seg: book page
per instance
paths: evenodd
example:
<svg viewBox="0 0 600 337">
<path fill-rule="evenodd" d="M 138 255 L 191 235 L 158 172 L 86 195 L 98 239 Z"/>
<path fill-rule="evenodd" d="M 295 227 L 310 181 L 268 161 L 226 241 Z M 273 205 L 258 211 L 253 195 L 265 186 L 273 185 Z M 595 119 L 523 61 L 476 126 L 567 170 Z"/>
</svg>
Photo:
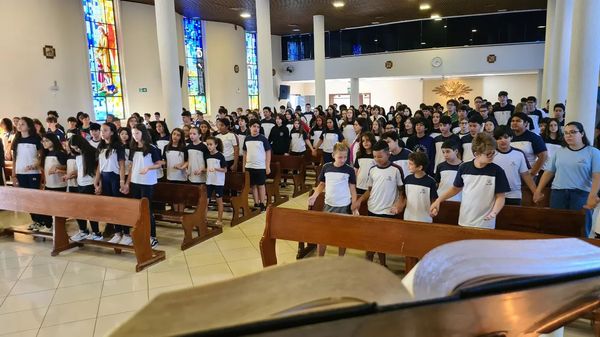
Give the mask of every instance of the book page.
<svg viewBox="0 0 600 337">
<path fill-rule="evenodd" d="M 533 240 L 469 240 L 454 242 L 438 247 L 426 254 L 415 269 L 413 285 L 414 297 L 419 300 L 448 296 L 460 285 L 466 282 L 487 277 L 509 276 L 513 277 L 536 276 L 559 274 L 596 269 L 600 269 L 600 248 L 596 247 L 576 238 Z"/>
</svg>

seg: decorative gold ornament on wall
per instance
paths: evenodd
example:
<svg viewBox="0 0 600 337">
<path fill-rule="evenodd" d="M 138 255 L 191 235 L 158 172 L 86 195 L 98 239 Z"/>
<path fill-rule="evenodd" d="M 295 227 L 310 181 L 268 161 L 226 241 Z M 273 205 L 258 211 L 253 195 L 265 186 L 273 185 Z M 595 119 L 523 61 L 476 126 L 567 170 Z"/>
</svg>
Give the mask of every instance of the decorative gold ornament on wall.
<svg viewBox="0 0 600 337">
<path fill-rule="evenodd" d="M 385 68 L 387 69 L 391 69 L 393 66 L 393 62 L 388 60 L 388 61 L 385 62 Z"/>
<path fill-rule="evenodd" d="M 442 96 L 446 98 L 456 98 L 467 94 L 473 91 L 468 85 L 460 81 L 444 81 L 442 84 L 434 88 L 432 91 L 438 95 Z"/>
</svg>

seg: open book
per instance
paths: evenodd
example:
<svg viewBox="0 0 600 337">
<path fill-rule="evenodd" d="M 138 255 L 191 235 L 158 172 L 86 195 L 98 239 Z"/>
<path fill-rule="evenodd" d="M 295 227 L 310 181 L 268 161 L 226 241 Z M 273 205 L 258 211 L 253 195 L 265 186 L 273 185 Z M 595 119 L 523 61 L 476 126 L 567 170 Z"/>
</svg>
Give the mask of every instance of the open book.
<svg viewBox="0 0 600 337">
<path fill-rule="evenodd" d="M 550 240 L 477 240 L 461 241 L 443 245 L 429 252 L 403 280 L 388 270 L 374 263 L 351 257 L 312 258 L 285 265 L 272 267 L 250 275 L 204 286 L 176 291 L 160 295 L 134 315 L 130 320 L 113 332 L 113 336 L 136 336 L 181 335 L 221 329 L 247 324 L 255 324 L 275 319 L 367 305 L 381 307 L 403 303 L 445 298 L 465 288 L 515 279 L 533 278 L 542 276 L 600 270 L 600 249 L 578 239 L 554 239 Z"/>
</svg>

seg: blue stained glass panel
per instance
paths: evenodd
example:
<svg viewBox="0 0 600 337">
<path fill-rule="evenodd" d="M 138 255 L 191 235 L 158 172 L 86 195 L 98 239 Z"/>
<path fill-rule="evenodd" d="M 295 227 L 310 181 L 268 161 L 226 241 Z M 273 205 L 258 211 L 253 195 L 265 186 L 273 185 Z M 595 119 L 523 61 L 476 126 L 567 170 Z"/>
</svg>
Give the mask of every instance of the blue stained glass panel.
<svg viewBox="0 0 600 337">
<path fill-rule="evenodd" d="M 258 94 L 259 96 L 258 79 L 257 50 L 256 39 L 256 33 L 252 32 L 246 32 L 245 36 L 246 44 L 246 52 L 248 83 L 249 109 L 257 109 L 259 106 Z"/>
<path fill-rule="evenodd" d="M 204 69 L 201 20 L 197 19 L 183 17 L 184 42 L 188 80 L 188 99 L 190 111 L 198 110 L 207 114 L 206 107 Z"/>
</svg>

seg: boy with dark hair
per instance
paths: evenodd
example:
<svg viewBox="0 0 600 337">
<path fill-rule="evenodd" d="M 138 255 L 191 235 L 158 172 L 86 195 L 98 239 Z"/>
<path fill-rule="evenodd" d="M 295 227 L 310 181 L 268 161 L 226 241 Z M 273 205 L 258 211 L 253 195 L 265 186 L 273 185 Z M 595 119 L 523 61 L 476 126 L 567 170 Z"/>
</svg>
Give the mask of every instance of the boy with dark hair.
<svg viewBox="0 0 600 337">
<path fill-rule="evenodd" d="M 261 209 L 261 211 L 266 210 L 266 202 L 267 200 L 265 184 L 267 175 L 270 174 L 271 152 L 271 147 L 266 137 L 260 134 L 260 122 L 254 119 L 249 122 L 250 134 L 245 139 L 243 146 L 244 153 L 243 158 L 243 171 L 248 170 L 250 177 L 250 183 L 255 204 L 254 206 Z"/>
<path fill-rule="evenodd" d="M 52 116 L 56 118 L 56 128 L 60 129 L 63 133 L 63 137 L 65 133 L 65 130 L 63 126 L 59 123 L 58 122 L 59 115 L 57 111 L 51 110 L 47 112 L 47 117 L 48 117 Z"/>
<path fill-rule="evenodd" d="M 460 138 L 455 134 L 451 133 L 452 123 L 452 119 L 448 116 L 441 116 L 439 126 L 441 134 L 434 138 L 435 154 L 433 166 L 435 172 L 435 168 L 437 168 L 437 165 L 444 161 L 443 155 L 441 149 L 443 143 L 448 140 L 452 140 L 456 142 L 460 142 Z"/>
<path fill-rule="evenodd" d="M 529 96 L 526 100 L 526 106 L 528 115 L 531 120 L 532 124 L 530 128 L 533 132 L 539 135 L 540 133 L 540 127 L 539 125 L 545 114 L 537 108 L 537 100 L 535 96 Z"/>
<path fill-rule="evenodd" d="M 193 125 L 190 111 L 185 110 L 181 113 L 182 123 L 183 123 L 181 127 L 182 128 L 187 125 L 187 126 L 192 127 Z"/>
<path fill-rule="evenodd" d="M 472 150 L 472 141 L 477 134 L 481 132 L 483 124 L 483 118 L 479 115 L 475 115 L 468 120 L 469 129 L 469 134 L 461 138 L 460 142 L 462 147 L 462 161 L 465 162 L 473 160 L 474 156 Z"/>
<path fill-rule="evenodd" d="M 154 115 L 154 120 L 156 121 L 160 121 L 160 116 L 161 118 L 160 112 L 155 112 Z"/>
<path fill-rule="evenodd" d="M 47 128 L 47 132 L 55 134 L 61 142 L 65 141 L 66 139 L 64 131 L 58 128 L 58 124 L 57 119 L 54 115 L 49 115 L 46 119 Z"/>
<path fill-rule="evenodd" d="M 430 166 L 425 170 L 429 173 L 433 172 L 433 163 L 435 159 L 435 147 L 433 138 L 426 134 L 427 128 L 426 121 L 419 118 L 415 120 L 414 126 L 415 130 L 415 135 L 408 138 L 406 146 L 409 151 L 416 152 L 418 151 L 426 153 L 430 161 Z"/>
<path fill-rule="evenodd" d="M 381 135 L 381 140 L 383 140 L 388 144 L 390 155 L 390 162 L 400 167 L 404 176 L 408 175 L 408 158 L 411 151 L 404 148 L 404 143 L 399 138 L 397 132 L 386 132 Z"/>
<path fill-rule="evenodd" d="M 404 183 L 406 203 L 404 214 L 404 220 L 426 222 L 431 223 L 432 219 L 429 213 L 429 209 L 431 206 L 431 202 L 437 198 L 437 188 L 435 180 L 430 176 L 425 173 L 425 168 L 429 166 L 429 161 L 426 155 L 421 152 L 414 152 L 409 155 L 409 162 L 408 167 L 411 174 L 406 177 Z"/>
<path fill-rule="evenodd" d="M 453 140 L 448 140 L 443 143 L 441 148 L 445 161 L 437 165 L 435 179 L 438 185 L 437 194 L 442 195 L 449 190 L 452 186 L 459 168 L 462 163 L 460 159 L 460 152 L 461 144 L 456 142 Z M 449 201 L 461 201 L 461 193 L 449 198 Z"/>
<path fill-rule="evenodd" d="M 494 139 L 496 140 L 497 150 L 493 162 L 503 169 L 507 177 L 510 187 L 510 191 L 505 194 L 505 204 L 510 205 L 521 205 L 522 198 L 521 185 L 521 181 L 525 182 L 533 195 L 535 193 L 536 187 L 533 178 L 529 173 L 530 166 L 524 154 L 521 150 L 511 147 L 511 141 L 514 135 L 511 129 L 507 126 L 501 125 L 494 129 Z"/>
<path fill-rule="evenodd" d="M 79 119 L 81 122 L 81 126 L 79 130 L 82 137 L 89 141 L 91 139 L 90 124 L 91 123 L 89 115 L 86 113 L 81 113 Z"/>
<path fill-rule="evenodd" d="M 392 218 L 404 208 L 403 188 L 404 182 L 402 171 L 400 167 L 391 163 L 388 143 L 383 140 L 379 140 L 373 147 L 373 154 L 376 165 L 371 168 L 368 175 L 368 189 L 353 205 L 352 209 L 355 211 L 359 209 L 362 202 L 367 200 L 368 210 L 369 216 L 373 216 L 387 218 Z M 378 253 L 380 264 L 386 265 L 384 253 Z M 374 252 L 367 252 L 367 258 L 373 262 Z"/>
<path fill-rule="evenodd" d="M 266 106 L 263 109 L 263 114 L 264 118 L 259 122 L 261 126 L 264 131 L 264 136 L 268 139 L 270 135 L 270 133 L 272 129 L 276 124 L 275 120 L 272 116 L 272 111 L 270 107 Z"/>
<path fill-rule="evenodd" d="M 542 138 L 538 135 L 528 130 L 528 127 L 531 120 L 525 113 L 520 112 L 514 114 L 510 119 L 510 127 L 514 133 L 511 144 L 515 148 L 519 149 L 523 151 L 531 167 L 530 174 L 535 177 L 539 172 L 541 170 L 547 159 L 547 148 Z"/>
<path fill-rule="evenodd" d="M 74 135 L 79 134 L 79 130 L 77 128 L 77 119 L 74 117 L 72 116 L 67 119 L 68 128 L 66 132 L 66 138 L 69 139 Z"/>
<path fill-rule="evenodd" d="M 500 91 L 498 94 L 498 100 L 499 104 L 494 107 L 492 113 L 493 116 L 497 122 L 496 126 L 497 125 L 507 125 L 510 118 L 515 111 L 515 107 L 509 103 L 508 97 L 508 93 L 505 91 Z M 484 117 L 484 122 L 486 121 Z"/>
<path fill-rule="evenodd" d="M 90 134 L 90 138 L 88 141 L 93 148 L 98 148 L 99 145 L 102 139 L 101 140 L 101 135 L 100 128 L 101 130 L 101 125 L 97 123 L 90 123 L 90 128 L 89 126 Z"/>
</svg>

